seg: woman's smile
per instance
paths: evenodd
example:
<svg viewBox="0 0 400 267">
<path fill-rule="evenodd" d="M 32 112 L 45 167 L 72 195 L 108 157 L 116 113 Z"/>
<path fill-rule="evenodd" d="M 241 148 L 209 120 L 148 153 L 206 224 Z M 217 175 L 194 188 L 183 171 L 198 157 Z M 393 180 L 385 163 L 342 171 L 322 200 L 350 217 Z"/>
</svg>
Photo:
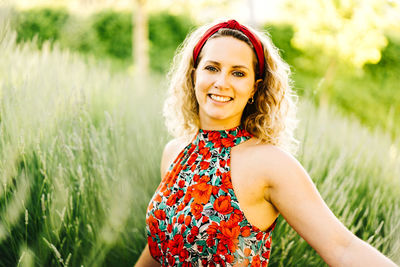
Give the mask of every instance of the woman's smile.
<svg viewBox="0 0 400 267">
<path fill-rule="evenodd" d="M 228 96 L 219 95 L 215 94 L 207 94 L 208 97 L 215 101 L 219 103 L 227 103 L 233 100 L 233 98 Z"/>
</svg>

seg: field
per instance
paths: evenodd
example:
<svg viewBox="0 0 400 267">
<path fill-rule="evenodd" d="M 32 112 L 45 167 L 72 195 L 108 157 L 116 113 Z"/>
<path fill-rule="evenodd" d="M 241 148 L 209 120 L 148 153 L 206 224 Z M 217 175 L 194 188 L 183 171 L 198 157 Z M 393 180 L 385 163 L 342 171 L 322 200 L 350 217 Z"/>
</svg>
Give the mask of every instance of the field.
<svg viewBox="0 0 400 267">
<path fill-rule="evenodd" d="M 133 266 L 145 244 L 144 217 L 147 204 L 159 182 L 159 163 L 163 146 L 170 138 L 164 129 L 161 110 L 166 85 L 163 77 L 155 75 L 148 81 L 129 73 L 110 74 L 108 66 L 84 60 L 77 55 L 45 43 L 40 51 L 30 43 L 16 45 L 16 34 L 4 28 L 0 33 L 0 266 Z M 301 99 L 299 106 L 299 125 L 296 135 L 301 144 L 297 157 L 309 173 L 329 207 L 349 229 L 400 264 L 400 140 L 391 138 L 390 134 L 378 131 L 370 132 L 354 118 L 341 116 L 332 108 L 317 108 L 306 99 Z M 324 261 L 280 217 L 274 234 L 270 266 L 322 266 Z"/>
</svg>

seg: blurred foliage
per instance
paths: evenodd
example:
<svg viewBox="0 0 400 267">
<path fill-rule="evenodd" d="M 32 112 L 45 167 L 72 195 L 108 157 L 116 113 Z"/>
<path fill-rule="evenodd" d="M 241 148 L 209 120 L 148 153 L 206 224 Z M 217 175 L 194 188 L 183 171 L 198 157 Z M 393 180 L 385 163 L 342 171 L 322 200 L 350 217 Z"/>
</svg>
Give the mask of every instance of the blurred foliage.
<svg viewBox="0 0 400 267">
<path fill-rule="evenodd" d="M 117 13 L 113 11 L 108 10 L 95 14 L 92 18 L 92 26 L 95 33 L 98 41 L 103 50 L 102 54 L 110 56 L 121 60 L 125 59 L 129 59 L 132 55 L 132 15 L 129 13 Z"/>
<path fill-rule="evenodd" d="M 37 34 L 39 48 L 45 40 L 58 41 L 62 47 L 83 53 L 93 55 L 99 59 L 108 59 L 112 60 L 114 66 L 120 69 L 129 66 L 132 61 L 132 14 L 128 12 L 119 12 L 111 10 L 100 11 L 87 18 L 70 15 L 64 10 L 44 8 L 20 11 L 15 22 L 18 35 L 18 41 L 23 41 L 32 40 Z M 177 47 L 184 39 L 188 32 L 194 25 L 191 19 L 184 15 L 174 15 L 166 12 L 150 13 L 149 21 L 150 60 L 152 70 L 162 73 L 166 71 Z"/>
<path fill-rule="evenodd" d="M 149 24 L 150 54 L 150 65 L 153 70 L 164 72 L 168 70 L 170 62 L 171 62 L 176 49 L 180 43 L 182 43 L 189 31 L 194 25 L 190 18 L 183 15 L 178 16 L 174 16 L 168 13 L 160 13 L 162 12 L 150 15 Z"/>
<path fill-rule="evenodd" d="M 36 36 L 39 47 L 41 47 L 44 41 L 49 40 L 53 42 L 59 39 L 60 37 L 63 26 L 65 25 L 69 17 L 68 12 L 64 9 L 36 8 L 35 9 L 20 11 L 17 17 L 17 29 L 18 35 L 17 42 L 32 40 Z"/>
<path fill-rule="evenodd" d="M 388 15 L 395 8 L 387 4 L 383 4 L 381 0 L 347 0 L 325 1 L 315 0 L 295 2 L 289 0 L 284 2 L 286 3 L 287 21 L 294 27 L 295 31 L 294 37 L 292 41 L 293 45 L 306 52 L 312 47 L 322 50 L 325 55 L 336 60 L 359 67 L 367 63 L 378 63 L 381 57 L 380 50 L 387 45 L 387 41 L 384 31 L 393 21 Z"/>
<path fill-rule="evenodd" d="M 400 95 L 398 91 L 400 67 L 400 40 L 386 35 L 387 45 L 381 52 L 381 60 L 376 64 L 365 64 L 362 69 L 356 67 L 345 60 L 337 60 L 330 55 L 326 54 L 322 48 L 315 45 L 299 48 L 294 44 L 296 29 L 291 24 L 284 24 L 274 25 L 270 24 L 262 26 L 270 34 L 273 41 L 283 57 L 291 66 L 296 89 L 298 93 L 312 99 L 318 106 L 325 97 L 332 104 L 339 106 L 343 112 L 357 116 L 361 121 L 372 128 L 381 127 L 389 131 L 393 137 L 400 134 Z M 63 9 L 38 9 L 26 10 L 17 12 L 15 27 L 18 34 L 18 41 L 25 41 L 37 36 L 38 45 L 41 46 L 44 40 L 58 41 L 61 47 L 103 60 L 111 61 L 113 70 L 124 70 L 132 65 L 132 20 L 131 13 L 108 10 L 99 12 L 87 17 L 83 17 L 68 13 Z M 172 14 L 166 11 L 149 14 L 150 65 L 152 70 L 159 73 L 165 73 L 168 69 L 176 49 L 183 40 L 188 32 L 195 26 L 193 20 L 185 14 Z"/>
</svg>

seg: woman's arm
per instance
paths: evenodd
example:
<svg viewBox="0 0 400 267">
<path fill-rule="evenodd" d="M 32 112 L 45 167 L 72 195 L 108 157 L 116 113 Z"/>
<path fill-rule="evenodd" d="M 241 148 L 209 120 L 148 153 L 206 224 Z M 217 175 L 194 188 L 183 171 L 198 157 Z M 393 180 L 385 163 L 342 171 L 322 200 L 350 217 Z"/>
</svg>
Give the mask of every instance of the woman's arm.
<svg viewBox="0 0 400 267">
<path fill-rule="evenodd" d="M 377 250 L 358 238 L 345 227 L 335 216 L 324 202 L 312 181 L 307 173 L 298 161 L 290 155 L 273 146 L 261 146 L 263 157 L 257 157 L 264 162 L 260 165 L 263 170 L 268 187 L 266 194 L 266 200 L 273 204 L 291 226 L 301 236 L 312 246 L 328 265 L 333 266 L 369 266 L 392 267 L 396 266 L 393 262 L 383 255 Z M 268 162 L 264 159 L 267 158 Z"/>
<path fill-rule="evenodd" d="M 135 265 L 135 267 L 152 267 L 150 266 L 159 267 L 160 265 L 160 263 L 155 260 L 151 255 L 149 250 L 148 245 L 146 245 L 141 255 Z"/>
</svg>

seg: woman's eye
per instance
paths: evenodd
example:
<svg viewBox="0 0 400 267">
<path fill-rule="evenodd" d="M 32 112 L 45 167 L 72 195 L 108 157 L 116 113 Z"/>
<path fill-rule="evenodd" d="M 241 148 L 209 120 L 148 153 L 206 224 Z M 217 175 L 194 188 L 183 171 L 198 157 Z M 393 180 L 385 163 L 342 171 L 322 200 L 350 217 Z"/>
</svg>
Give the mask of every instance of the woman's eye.
<svg viewBox="0 0 400 267">
<path fill-rule="evenodd" d="M 234 76 L 239 77 L 244 77 L 245 75 L 245 73 L 240 71 L 234 71 L 233 74 Z"/>
<path fill-rule="evenodd" d="M 213 66 L 209 66 L 211 65 L 207 66 L 206 65 L 205 69 L 213 72 L 217 71 L 217 69 Z"/>
</svg>

